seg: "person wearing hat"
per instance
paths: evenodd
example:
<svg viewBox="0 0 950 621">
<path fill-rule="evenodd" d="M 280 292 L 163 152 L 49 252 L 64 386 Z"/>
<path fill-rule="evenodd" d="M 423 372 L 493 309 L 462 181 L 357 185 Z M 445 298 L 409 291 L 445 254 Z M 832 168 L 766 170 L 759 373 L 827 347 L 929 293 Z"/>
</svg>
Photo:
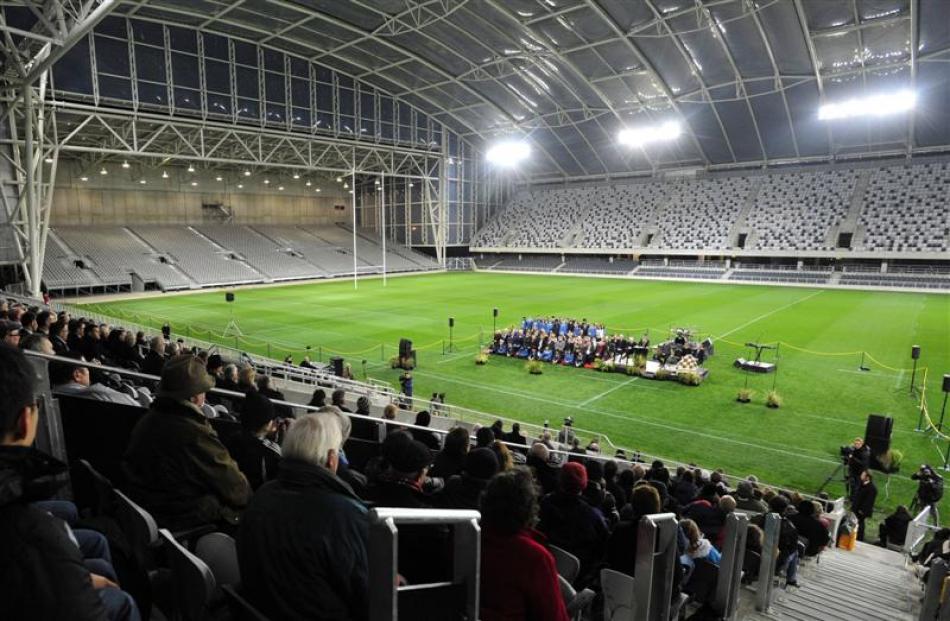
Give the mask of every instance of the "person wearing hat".
<svg viewBox="0 0 950 621">
<path fill-rule="evenodd" d="M 755 497 L 753 483 L 747 480 L 738 481 L 736 492 L 734 496 L 736 499 L 738 509 L 750 512 L 760 513 L 764 513 L 768 511 L 766 503 Z"/>
<path fill-rule="evenodd" d="M 387 436 L 382 446 L 382 464 L 365 492 L 364 499 L 380 507 L 417 508 L 431 508 L 432 504 L 424 493 L 423 488 L 432 459 L 429 449 L 405 431 L 394 431 Z M 451 574 L 450 568 L 449 539 L 447 529 L 429 526 L 406 525 L 399 528 L 399 572 L 410 583 L 425 583 L 448 579 Z"/>
<path fill-rule="evenodd" d="M 558 487 L 556 491 L 546 496 L 541 500 L 539 530 L 547 536 L 551 544 L 558 546 L 577 556 L 581 563 L 579 577 L 576 586 L 583 587 L 593 576 L 597 565 L 604 556 L 606 542 L 609 534 L 605 519 L 581 496 L 588 484 L 587 471 L 581 463 L 569 462 L 562 466 L 558 476 Z"/>
<path fill-rule="evenodd" d="M 214 381 L 198 358 L 188 355 L 172 357 L 163 368 L 156 398 L 149 411 L 135 426 L 123 459 L 123 470 L 127 478 L 129 495 L 151 512 L 161 526 L 176 530 L 212 523 L 234 526 L 251 494 L 251 487 L 202 412 L 206 392 L 214 386 Z"/>
<path fill-rule="evenodd" d="M 488 484 L 489 480 L 499 471 L 499 463 L 493 450 L 489 448 L 477 448 L 472 450 L 465 456 L 463 469 L 461 475 L 454 475 L 448 478 L 442 491 L 434 497 L 434 502 L 442 508 L 479 510 L 479 497 Z"/>
<path fill-rule="evenodd" d="M 269 398 L 255 391 L 248 391 L 245 396 L 241 418 L 241 431 L 227 437 L 223 438 L 224 444 L 253 489 L 258 489 L 263 483 L 276 477 L 281 457 L 281 450 L 279 445 L 271 439 L 277 433 L 276 411 Z"/>
<path fill-rule="evenodd" d="M 817 555 L 827 546 L 831 539 L 827 525 L 822 522 L 821 515 L 817 509 L 813 500 L 803 499 L 796 505 L 797 513 L 788 517 L 797 530 L 800 538 L 804 537 L 807 541 L 804 555 L 808 557 Z"/>
</svg>

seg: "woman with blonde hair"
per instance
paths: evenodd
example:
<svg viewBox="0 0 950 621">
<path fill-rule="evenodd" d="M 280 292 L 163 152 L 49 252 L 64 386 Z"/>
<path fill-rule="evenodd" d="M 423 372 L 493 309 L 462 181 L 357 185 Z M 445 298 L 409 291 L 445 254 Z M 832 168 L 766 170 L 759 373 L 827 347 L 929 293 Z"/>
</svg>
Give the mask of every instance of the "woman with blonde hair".
<svg viewBox="0 0 950 621">
<path fill-rule="evenodd" d="M 508 471 L 514 468 L 513 458 L 507 445 L 503 442 L 499 440 L 495 440 L 490 446 L 495 454 L 499 464 L 499 471 L 502 472 Z"/>
<path fill-rule="evenodd" d="M 694 560 L 704 559 L 718 566 L 720 562 L 721 556 L 720 552 L 706 539 L 695 522 L 690 519 L 686 519 L 679 522 L 680 527 L 688 539 L 686 554 L 690 559 Z"/>
</svg>

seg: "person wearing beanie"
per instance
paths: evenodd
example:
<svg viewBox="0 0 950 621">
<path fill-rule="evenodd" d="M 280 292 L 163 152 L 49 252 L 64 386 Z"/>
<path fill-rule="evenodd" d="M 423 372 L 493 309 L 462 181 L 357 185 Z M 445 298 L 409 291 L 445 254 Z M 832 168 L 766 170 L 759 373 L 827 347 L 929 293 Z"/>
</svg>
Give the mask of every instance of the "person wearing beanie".
<svg viewBox="0 0 950 621">
<path fill-rule="evenodd" d="M 274 440 L 277 432 L 276 411 L 269 398 L 257 391 L 247 391 L 244 400 L 241 419 L 241 430 L 223 439 L 224 444 L 253 489 L 257 489 L 264 483 L 276 477 L 281 457 L 281 448 Z"/>
<path fill-rule="evenodd" d="M 122 462 L 129 495 L 153 515 L 161 527 L 179 530 L 210 523 L 219 523 L 224 527 L 236 525 L 241 509 L 246 505 L 251 494 L 251 487 L 202 412 L 206 392 L 214 386 L 214 381 L 198 357 L 181 355 L 170 359 L 163 368 L 155 400 L 150 409 L 134 428 Z"/>
<path fill-rule="evenodd" d="M 558 475 L 557 490 L 543 498 L 540 505 L 540 518 L 538 529 L 547 536 L 551 544 L 558 546 L 577 556 L 581 564 L 580 573 L 574 587 L 583 588 L 593 578 L 597 568 L 597 564 L 604 556 L 606 542 L 609 534 L 605 520 L 582 496 L 588 484 L 587 470 L 580 463 L 570 462 L 562 466 Z"/>
<path fill-rule="evenodd" d="M 479 498 L 490 480 L 499 470 L 499 464 L 494 451 L 488 448 L 476 448 L 465 455 L 462 473 L 448 478 L 442 491 L 434 497 L 435 504 L 440 507 L 454 509 L 468 509 L 477 510 L 479 506 Z"/>
<path fill-rule="evenodd" d="M 753 484 L 747 480 L 743 480 L 738 482 L 735 495 L 737 505 L 737 509 L 743 510 L 748 512 L 763 513 L 767 511 L 768 507 L 765 502 L 755 497 Z"/>
<path fill-rule="evenodd" d="M 416 508 L 432 508 L 432 503 L 424 493 L 423 488 L 432 459 L 429 449 L 405 431 L 394 431 L 388 435 L 382 445 L 381 463 L 365 492 L 364 499 L 379 507 Z M 423 525 L 404 525 L 399 528 L 399 572 L 410 584 L 431 582 L 448 579 L 451 575 L 450 552 L 448 529 Z"/>
<path fill-rule="evenodd" d="M 725 513 L 719 508 L 719 499 L 718 488 L 713 482 L 707 482 L 702 487 L 696 499 L 685 507 L 682 512 L 682 516 L 692 520 L 697 524 L 703 535 L 711 541 L 717 541 L 721 530 L 725 523 Z"/>
</svg>

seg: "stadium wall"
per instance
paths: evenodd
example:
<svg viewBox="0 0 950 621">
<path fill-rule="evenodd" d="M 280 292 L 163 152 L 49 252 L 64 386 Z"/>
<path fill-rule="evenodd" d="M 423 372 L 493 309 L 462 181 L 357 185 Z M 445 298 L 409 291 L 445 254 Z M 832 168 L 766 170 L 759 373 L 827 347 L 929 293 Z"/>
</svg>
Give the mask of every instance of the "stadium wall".
<svg viewBox="0 0 950 621">
<path fill-rule="evenodd" d="M 57 175 L 57 183 L 53 198 L 51 217 L 51 226 L 83 225 L 178 224 L 198 224 L 215 220 L 201 208 L 203 203 L 219 203 L 231 210 L 233 222 L 239 224 L 313 224 L 324 225 L 351 220 L 350 209 L 351 199 L 330 179 L 312 179 L 310 187 L 305 186 L 305 181 L 270 177 L 271 184 L 264 184 L 264 175 L 254 175 L 248 178 L 222 173 L 222 181 L 216 181 L 219 172 L 206 170 L 189 173 L 184 169 L 168 167 L 144 170 L 110 165 L 108 175 L 100 175 L 98 167 L 87 171 L 72 162 L 62 162 Z M 163 170 L 168 172 L 170 178 L 162 179 Z M 144 177 L 146 184 L 138 183 Z M 88 181 L 80 180 L 85 175 Z"/>
</svg>

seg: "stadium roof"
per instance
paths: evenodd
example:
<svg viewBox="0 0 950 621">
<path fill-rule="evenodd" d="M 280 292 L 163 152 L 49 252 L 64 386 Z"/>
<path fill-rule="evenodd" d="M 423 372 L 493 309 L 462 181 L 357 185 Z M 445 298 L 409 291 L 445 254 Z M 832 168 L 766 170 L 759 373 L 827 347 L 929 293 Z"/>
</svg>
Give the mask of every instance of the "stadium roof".
<svg viewBox="0 0 950 621">
<path fill-rule="evenodd" d="M 536 177 L 576 177 L 651 171 L 659 167 L 748 165 L 815 158 L 940 149 L 950 143 L 950 2 L 943 0 L 131 0 L 124 0 L 112 13 L 191 26 L 256 42 L 310 58 L 402 97 L 475 141 L 525 133 L 537 150 L 526 172 Z M 909 115 L 828 123 L 817 119 L 819 103 L 909 88 L 919 93 L 917 110 Z M 661 123 L 679 119 L 685 131 L 675 142 L 639 148 L 622 147 L 616 140 L 620 128 Z"/>
</svg>

